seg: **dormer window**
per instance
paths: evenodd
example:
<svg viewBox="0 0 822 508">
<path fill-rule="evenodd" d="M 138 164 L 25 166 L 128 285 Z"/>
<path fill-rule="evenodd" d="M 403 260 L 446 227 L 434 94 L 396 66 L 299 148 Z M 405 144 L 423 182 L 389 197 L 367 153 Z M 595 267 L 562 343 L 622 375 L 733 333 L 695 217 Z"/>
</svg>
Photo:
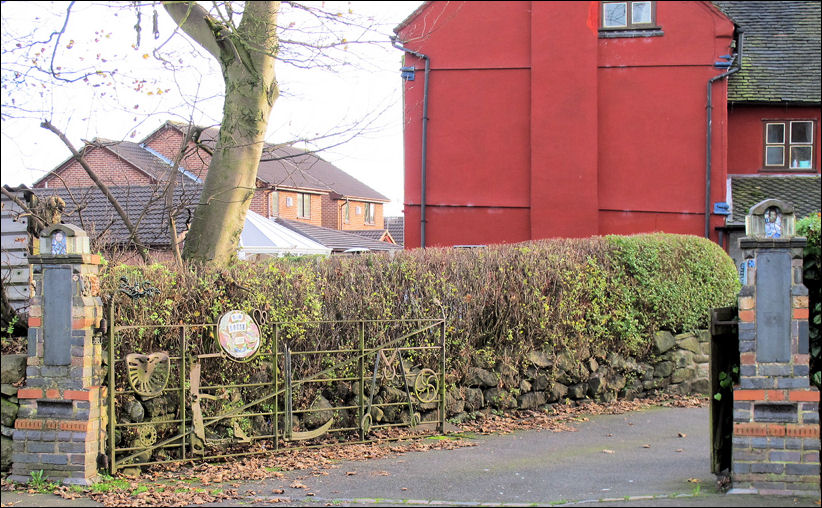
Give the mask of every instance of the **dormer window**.
<svg viewBox="0 0 822 508">
<path fill-rule="evenodd" d="M 601 30 L 637 30 L 653 28 L 658 28 L 656 24 L 656 2 L 648 1 L 626 1 L 622 2 L 601 2 Z"/>
</svg>

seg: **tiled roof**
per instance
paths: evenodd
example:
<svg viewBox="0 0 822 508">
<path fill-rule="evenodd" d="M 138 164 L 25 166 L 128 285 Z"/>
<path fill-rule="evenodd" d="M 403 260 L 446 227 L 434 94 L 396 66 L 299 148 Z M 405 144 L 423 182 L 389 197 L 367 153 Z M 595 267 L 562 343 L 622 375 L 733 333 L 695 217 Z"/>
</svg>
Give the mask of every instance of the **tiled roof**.
<svg viewBox="0 0 822 508">
<path fill-rule="evenodd" d="M 753 206 L 766 199 L 778 199 L 794 205 L 796 218 L 801 218 L 813 212 L 818 212 L 822 207 L 820 195 L 820 175 L 801 176 L 731 176 L 731 208 L 732 214 L 728 218 L 727 225 L 739 225 L 745 223 L 745 217 Z"/>
<path fill-rule="evenodd" d="M 820 50 L 820 2 L 776 1 L 720 1 L 713 3 L 743 30 L 744 38 L 742 70 L 729 77 L 728 101 L 733 102 L 772 102 L 820 103 L 820 61 L 822 57 Z"/>
<path fill-rule="evenodd" d="M 390 234 L 385 228 L 380 230 L 346 230 L 348 233 L 357 235 L 362 237 L 367 238 L 378 241 L 388 241 L 383 238 L 390 236 Z M 390 238 L 393 240 L 393 237 Z"/>
<path fill-rule="evenodd" d="M 299 221 L 281 218 L 277 218 L 276 222 L 289 228 L 325 246 L 330 248 L 335 252 L 343 252 L 349 249 L 356 248 L 365 248 L 374 251 L 382 251 L 401 250 L 400 246 L 393 244 L 374 240 L 343 231 L 307 224 Z"/>
<path fill-rule="evenodd" d="M 157 181 L 164 181 L 171 168 L 171 164 L 150 150 L 139 144 L 127 141 L 119 141 L 100 138 L 96 138 L 91 142 L 86 144 L 82 150 L 83 154 L 96 147 L 100 147 L 108 150 Z M 67 163 L 74 159 L 73 155 L 58 165 L 55 169 L 61 168 Z M 41 181 L 45 179 L 52 173 L 50 172 L 31 185 L 36 185 Z"/>
<path fill-rule="evenodd" d="M 118 244 L 126 243 L 129 238 L 128 230 L 109 201 L 97 187 L 73 187 L 69 189 L 64 188 L 32 189 L 39 198 L 55 195 L 59 196 L 66 202 L 66 208 L 62 216 L 63 222 L 77 225 L 86 231 L 93 241 L 99 236 L 102 241 Z M 169 246 L 168 220 L 163 195 L 164 186 L 129 186 L 117 187 L 108 187 L 137 228 L 140 240 L 149 247 L 158 248 L 165 248 Z M 196 206 L 202 187 L 183 179 L 176 188 L 173 204 L 181 209 L 176 217 L 178 233 L 183 231 L 189 218 L 189 210 L 193 211 Z"/>
<path fill-rule="evenodd" d="M 392 237 L 398 245 L 404 245 L 404 216 L 394 216 L 390 217 L 384 217 L 384 227 L 388 230 Z"/>
<path fill-rule="evenodd" d="M 293 188 L 332 192 L 351 198 L 360 198 L 366 201 L 388 202 L 388 198 L 352 176 L 313 153 L 291 146 L 280 146 L 267 144 L 263 151 L 257 177 L 267 184 Z M 208 146 L 215 146 L 219 130 L 216 126 L 203 130 L 199 140 Z"/>
</svg>

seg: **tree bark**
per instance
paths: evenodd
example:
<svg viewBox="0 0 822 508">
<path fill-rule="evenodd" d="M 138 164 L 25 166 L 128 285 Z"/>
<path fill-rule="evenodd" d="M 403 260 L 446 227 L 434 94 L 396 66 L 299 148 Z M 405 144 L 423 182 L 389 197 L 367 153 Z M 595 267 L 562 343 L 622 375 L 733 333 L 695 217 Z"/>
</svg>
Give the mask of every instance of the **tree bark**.
<svg viewBox="0 0 822 508">
<path fill-rule="evenodd" d="M 222 67 L 225 85 L 225 101 L 218 141 L 211 160 L 201 196 L 183 250 L 183 259 L 213 262 L 224 264 L 236 254 L 245 220 L 256 186 L 256 177 L 271 109 L 278 95 L 274 67 L 278 46 L 276 23 L 280 2 L 246 2 L 242 20 L 235 30 L 208 15 L 207 11 L 194 2 L 177 3 L 169 2 L 164 3 L 166 10 L 184 31 L 218 60 Z"/>
</svg>

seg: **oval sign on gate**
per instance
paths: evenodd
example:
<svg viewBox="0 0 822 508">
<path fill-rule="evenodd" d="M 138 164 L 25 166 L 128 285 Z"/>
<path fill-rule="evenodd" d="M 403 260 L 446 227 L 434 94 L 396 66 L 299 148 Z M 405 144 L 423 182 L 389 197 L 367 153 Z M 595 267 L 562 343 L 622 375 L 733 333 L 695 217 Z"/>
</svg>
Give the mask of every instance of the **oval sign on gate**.
<svg viewBox="0 0 822 508">
<path fill-rule="evenodd" d="M 218 324 L 218 340 L 222 348 L 229 357 L 237 361 L 249 361 L 259 349 L 261 342 L 260 330 L 252 318 L 245 312 L 238 310 L 232 310 L 222 315 Z"/>
</svg>

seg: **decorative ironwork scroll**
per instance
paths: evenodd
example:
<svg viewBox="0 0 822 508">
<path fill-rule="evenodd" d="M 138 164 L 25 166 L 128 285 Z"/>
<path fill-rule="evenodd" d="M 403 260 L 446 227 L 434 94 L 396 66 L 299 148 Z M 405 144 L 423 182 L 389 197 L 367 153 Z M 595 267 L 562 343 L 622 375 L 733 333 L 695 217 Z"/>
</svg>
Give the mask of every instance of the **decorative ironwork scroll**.
<svg viewBox="0 0 822 508">
<path fill-rule="evenodd" d="M 150 280 L 136 280 L 132 283 L 124 276 L 120 278 L 120 284 L 119 291 L 125 294 L 133 300 L 148 297 L 153 297 L 160 293 L 159 288 L 154 287 Z"/>
<path fill-rule="evenodd" d="M 286 386 L 285 390 L 286 410 L 285 420 L 284 439 L 287 441 L 307 440 L 319 437 L 327 433 L 333 424 L 334 418 L 331 418 L 321 426 L 315 429 L 307 431 L 293 431 L 293 418 L 292 395 L 293 385 L 291 365 L 291 352 L 287 345 L 284 345 L 285 365 L 285 372 Z"/>
</svg>

